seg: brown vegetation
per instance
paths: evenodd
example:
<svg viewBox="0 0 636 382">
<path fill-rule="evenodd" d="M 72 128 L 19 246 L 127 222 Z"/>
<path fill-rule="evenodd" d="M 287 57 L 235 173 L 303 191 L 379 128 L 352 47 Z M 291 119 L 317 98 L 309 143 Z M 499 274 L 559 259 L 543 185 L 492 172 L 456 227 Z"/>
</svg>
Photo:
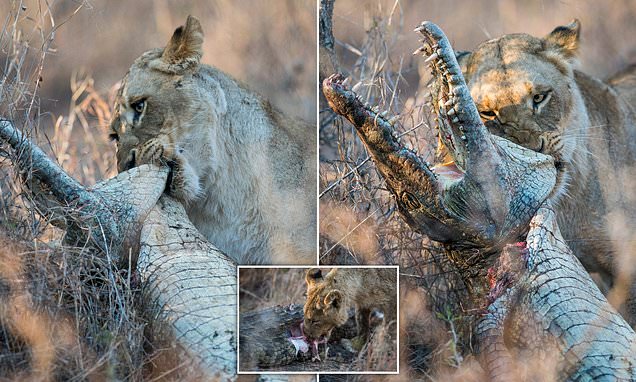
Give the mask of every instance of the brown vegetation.
<svg viewBox="0 0 636 382">
<path fill-rule="evenodd" d="M 231 1 L 178 3 L 149 1 L 113 3 L 109 1 L 63 1 L 18 0 L 0 3 L 0 13 L 5 15 L 0 32 L 0 62 L 3 68 L 0 84 L 0 117 L 9 119 L 51 155 L 66 171 L 86 186 L 116 174 L 114 145 L 107 140 L 107 129 L 114 91 L 133 60 L 143 51 L 162 45 L 188 13 L 196 15 L 202 20 L 207 37 L 203 61 L 226 71 L 265 96 L 286 112 L 310 120 L 315 119 L 315 60 L 310 58 L 315 56 L 315 15 L 313 2 L 252 3 Z M 150 348 L 145 338 L 145 324 L 137 309 L 138 281 L 130 269 L 118 270 L 91 249 L 62 246 L 64 232 L 50 225 L 50 211 L 38 210 L 23 182 L 30 175 L 12 168 L 10 157 L 15 154 L 0 144 L 0 358 L 0 375 L 11 379 L 68 380 L 100 379 L 141 380 L 178 376 L 169 373 L 180 367 L 166 351 Z M 279 23 L 280 17 L 290 22 Z"/>
<path fill-rule="evenodd" d="M 400 117 L 395 126 L 403 141 L 425 158 L 432 155 L 435 148 L 428 111 L 423 107 L 427 97 L 425 85 L 430 77 L 420 69 L 421 59 L 410 54 L 420 44 L 412 28 L 424 20 L 431 20 L 443 28 L 456 49 L 469 50 L 480 42 L 506 33 L 523 32 L 541 36 L 574 18 L 579 18 L 583 24 L 581 62 L 582 71 L 603 77 L 636 59 L 636 52 L 630 37 L 636 27 L 629 21 L 636 13 L 633 2 L 623 1 L 611 5 L 591 2 L 570 3 L 507 1 L 503 2 L 415 1 L 370 0 L 361 2 L 336 0 L 333 17 L 336 55 L 342 68 L 350 78 L 350 86 L 369 103 Z M 329 109 L 320 109 L 320 260 L 322 264 L 354 263 L 361 264 L 399 264 L 402 282 L 401 315 L 401 376 L 377 378 L 391 380 L 486 380 L 472 353 L 471 332 L 465 324 L 467 316 L 473 313 L 462 310 L 463 287 L 450 267 L 427 238 L 411 231 L 396 213 L 395 204 L 357 137 L 352 126 L 333 116 Z M 334 377 L 328 380 L 359 380 L 354 377 L 344 378 Z"/>
<path fill-rule="evenodd" d="M 278 341 L 278 323 L 271 322 L 273 316 L 271 307 L 283 306 L 296 317 L 299 325 L 302 320 L 302 307 L 305 303 L 306 286 L 305 279 L 306 268 L 241 268 L 239 274 L 239 309 L 242 322 L 249 323 L 251 327 L 267 325 L 266 336 L 258 337 L 259 347 L 250 344 L 256 334 L 245 330 L 243 326 L 239 327 L 240 335 L 244 340 L 239 346 L 240 371 L 266 370 L 255 365 L 256 355 L 244 353 L 246 348 L 260 348 L 260 342 L 269 341 Z M 349 319 L 344 325 L 333 330 L 328 345 L 328 356 L 324 357 L 325 345 L 319 345 L 320 362 L 312 361 L 310 353 L 297 355 L 296 359 L 283 365 L 269 365 L 267 370 L 273 371 L 318 372 L 338 371 L 342 372 L 349 371 L 354 372 L 379 370 L 388 371 L 396 370 L 396 353 L 395 322 L 384 322 L 380 319 L 375 321 L 371 319 L 371 334 L 367 343 L 358 351 L 354 350 L 352 342 L 357 333 L 353 309 L 348 312 Z M 287 360 L 287 356 L 282 355 L 277 358 L 273 356 L 268 358 Z M 329 272 L 329 268 L 320 268 L 325 275 Z M 394 269 L 387 269 L 387 272 L 394 272 Z M 287 318 L 279 315 L 281 321 Z M 285 331 L 291 330 L 286 326 Z"/>
</svg>

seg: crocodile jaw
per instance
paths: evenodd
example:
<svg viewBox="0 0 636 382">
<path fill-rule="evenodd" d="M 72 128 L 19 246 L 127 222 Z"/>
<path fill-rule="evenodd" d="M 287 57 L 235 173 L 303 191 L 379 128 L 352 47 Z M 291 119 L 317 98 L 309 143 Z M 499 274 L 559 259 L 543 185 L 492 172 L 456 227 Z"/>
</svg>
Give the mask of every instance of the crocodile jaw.
<svg viewBox="0 0 636 382">
<path fill-rule="evenodd" d="M 491 135 L 483 124 L 472 100 L 451 46 L 439 27 L 425 21 L 416 30 L 424 35 L 423 46 L 417 51 L 427 54 L 435 80 L 432 91 L 434 112 L 438 120 L 440 140 L 447 151 L 449 160 L 432 166 L 403 145 L 395 135 L 391 120 L 367 106 L 351 91 L 344 86 L 342 76 L 334 75 L 323 81 L 323 92 L 333 111 L 344 116 L 354 125 L 359 136 L 371 155 L 389 190 L 395 196 L 399 211 L 410 226 L 434 240 L 461 248 L 477 248 L 486 253 L 491 253 L 512 240 L 516 241 L 526 228 L 532 216 L 554 187 L 555 171 L 553 159 L 524 148 L 504 139 Z"/>
</svg>

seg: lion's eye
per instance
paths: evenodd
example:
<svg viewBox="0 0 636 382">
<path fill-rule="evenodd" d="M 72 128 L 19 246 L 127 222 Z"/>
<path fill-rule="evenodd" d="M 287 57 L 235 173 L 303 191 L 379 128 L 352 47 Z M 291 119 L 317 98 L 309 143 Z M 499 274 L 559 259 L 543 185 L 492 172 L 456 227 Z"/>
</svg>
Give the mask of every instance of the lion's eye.
<svg viewBox="0 0 636 382">
<path fill-rule="evenodd" d="M 491 110 L 481 110 L 480 112 L 480 116 L 485 119 L 490 120 L 494 119 L 498 115 L 496 115 L 495 111 Z"/>
<path fill-rule="evenodd" d="M 550 91 L 545 91 L 547 92 L 543 92 L 535 94 L 534 94 L 532 98 L 533 104 L 533 108 L 537 110 L 538 106 L 545 102 L 548 98 Z"/>
<path fill-rule="evenodd" d="M 144 111 L 145 105 L 145 99 L 142 99 L 131 104 L 131 106 L 134 110 L 136 113 L 140 114 Z"/>
</svg>

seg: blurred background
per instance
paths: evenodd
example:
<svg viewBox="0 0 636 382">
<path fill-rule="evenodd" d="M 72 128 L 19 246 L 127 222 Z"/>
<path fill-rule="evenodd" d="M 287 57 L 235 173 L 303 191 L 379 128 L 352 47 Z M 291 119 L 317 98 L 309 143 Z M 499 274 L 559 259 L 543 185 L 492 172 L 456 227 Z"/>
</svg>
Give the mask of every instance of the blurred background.
<svg viewBox="0 0 636 382">
<path fill-rule="evenodd" d="M 148 49 L 165 46 L 175 29 L 184 23 L 189 14 L 200 19 L 205 34 L 203 63 L 219 68 L 264 96 L 285 113 L 311 121 L 316 120 L 316 0 L 278 0 L 274 1 L 220 0 L 210 1 L 142 0 L 138 1 L 76 0 L 17 0 L 0 2 L 0 14 L 4 19 L 0 62 L 9 62 L 6 57 L 24 53 L 21 69 L 27 87 L 38 81 L 38 97 L 33 106 L 37 111 L 30 116 L 38 128 L 42 128 L 64 168 L 88 184 L 116 173 L 113 156 L 115 147 L 104 140 L 107 134 L 105 127 L 112 103 L 110 97 L 134 60 Z M 95 163 L 84 163 L 84 170 L 71 157 L 88 156 L 93 157 Z M 41 70 L 42 47 L 47 47 Z M 5 75 L 10 74 L 10 64 L 5 64 Z M 17 38 L 26 45 L 12 44 Z M 20 33 L 12 35 L 14 29 Z"/>
<path fill-rule="evenodd" d="M 359 57 L 354 47 L 361 47 L 368 31 L 378 24 L 380 19 L 391 16 L 391 20 L 386 33 L 398 32 L 387 43 L 390 58 L 387 67 L 399 65 L 400 59 L 404 59 L 402 72 L 409 87 L 402 87 L 402 92 L 415 91 L 418 81 L 416 66 L 420 57 L 410 55 L 419 45 L 418 37 L 412 30 L 424 20 L 432 21 L 441 27 L 456 50 L 471 50 L 481 42 L 510 33 L 526 33 L 539 37 L 545 36 L 557 26 L 568 24 L 573 18 L 578 18 L 582 24 L 580 57 L 581 69 L 585 72 L 602 78 L 631 62 L 636 61 L 636 45 L 633 40 L 636 33 L 636 0 L 618 0 L 607 2 L 588 0 L 551 1 L 545 0 L 474 0 L 470 1 L 454 0 L 363 0 L 359 1 L 336 0 L 333 21 L 333 32 L 337 41 L 336 52 L 345 68 L 350 68 Z"/>
<path fill-rule="evenodd" d="M 521 0 L 335 0 L 333 12 L 333 28 L 336 70 L 344 73 L 352 87 L 363 100 L 398 118 L 394 128 L 408 148 L 413 148 L 424 161 L 430 160 L 437 141 L 428 107 L 424 106 L 429 90 L 424 86 L 431 77 L 427 70 L 422 70 L 423 58 L 411 53 L 422 44 L 413 29 L 424 20 L 432 21 L 442 28 L 456 50 L 472 50 L 481 42 L 510 33 L 527 33 L 541 38 L 577 17 L 582 23 L 579 69 L 598 78 L 605 78 L 636 61 L 636 1 L 626 0 L 603 2 L 588 0 L 573 1 Z M 472 352 L 471 313 L 464 310 L 463 304 L 467 298 L 465 286 L 436 244 L 423 235 L 413 232 L 398 214 L 394 198 L 388 191 L 351 124 L 333 114 L 322 97 L 319 111 L 320 171 L 319 177 L 320 225 L 319 255 L 321 264 L 396 264 L 400 266 L 400 375 L 395 381 L 488 381 Z M 634 258 L 633 240 L 621 239 L 612 244 L 627 258 Z M 536 372 L 548 376 L 553 369 L 539 365 Z M 331 381 L 358 381 L 354 378 L 342 376 L 327 379 Z M 379 377 L 372 380 L 393 380 Z M 330 67 L 321 63 L 321 69 Z"/>
<path fill-rule="evenodd" d="M 108 141 L 108 127 L 114 95 L 120 81 L 136 58 L 149 49 L 165 46 L 176 28 L 183 24 L 190 13 L 200 20 L 205 34 L 203 63 L 218 67 L 262 95 L 283 112 L 312 122 L 316 120 L 316 0 L 232 1 L 228 0 L 208 1 L 145 0 L 131 1 L 87 0 L 5 0 L 0 2 L 0 118 L 9 120 L 60 164 L 74 178 L 87 186 L 116 174 L 115 143 Z M 129 381 L 178 380 L 181 367 L 175 353 L 159 345 L 155 347 L 148 335 L 149 320 L 140 314 L 136 276 L 112 266 L 107 256 L 96 255 L 92 247 L 76 248 L 63 244 L 65 231 L 51 226 L 49 211 L 38 211 L 31 192 L 24 187 L 31 173 L 13 168 L 12 161 L 18 153 L 0 143 L 0 379 L 20 381 Z M 241 381 L 254 381 L 258 376 L 245 376 Z M 291 380 L 316 380 L 311 375 Z M 47 194 L 38 190 L 36 197 Z"/>
<path fill-rule="evenodd" d="M 242 267 L 239 273 L 239 309 L 241 313 L 254 310 L 259 310 L 277 305 L 304 304 L 306 288 L 305 275 L 307 268 L 248 268 Z"/>
<path fill-rule="evenodd" d="M 353 350 L 351 341 L 358 334 L 354 314 L 354 306 L 352 302 L 348 302 L 349 318 L 345 324 L 333 329 L 328 345 L 320 345 L 321 362 L 315 362 L 309 353 L 297 355 L 293 362 L 285 362 L 278 364 L 269 359 L 262 359 L 259 355 L 263 350 L 263 343 L 274 344 L 284 343 L 279 355 L 270 359 L 285 359 L 281 355 L 294 350 L 287 344 L 287 340 L 280 341 L 282 327 L 285 332 L 285 339 L 291 332 L 301 336 L 299 324 L 302 320 L 295 316 L 303 312 L 303 307 L 306 301 L 307 287 L 305 277 L 308 267 L 300 268 L 255 268 L 241 267 L 238 272 L 239 284 L 239 362 L 241 371 L 285 371 L 302 372 L 319 371 L 323 373 L 332 372 L 354 372 L 395 371 L 397 366 L 396 322 L 383 319 L 384 314 L 367 316 L 371 326 L 370 339 L 360 351 Z M 353 380 L 367 381 L 368 375 L 352 375 Z M 335 268 L 320 267 L 323 277 Z M 336 377 L 321 374 L 321 381 Z M 288 313 L 284 315 L 275 312 L 282 307 Z M 396 272 L 392 268 L 383 271 Z"/>
<path fill-rule="evenodd" d="M 443 29 L 456 50 L 472 50 L 481 42 L 509 33 L 525 33 L 542 37 L 577 17 L 582 23 L 579 69 L 598 78 L 605 78 L 636 61 L 636 0 L 617 0 L 610 3 L 587 0 L 576 1 L 516 0 L 435 1 L 397 0 L 335 0 L 333 11 L 333 34 L 337 69 L 347 76 L 359 95 L 369 103 L 400 117 L 396 128 L 403 140 L 426 160 L 430 159 L 436 143 L 425 104 L 427 91 L 424 86 L 430 78 L 421 56 L 413 56 L 412 52 L 420 46 L 419 37 L 412 30 L 424 20 L 433 21 Z M 409 252 L 422 250 L 422 239 L 417 235 L 406 239 L 400 219 L 394 219 L 395 206 L 351 125 L 336 118 L 324 102 L 320 106 L 320 257 L 322 263 L 389 264 L 420 257 Z"/>
</svg>

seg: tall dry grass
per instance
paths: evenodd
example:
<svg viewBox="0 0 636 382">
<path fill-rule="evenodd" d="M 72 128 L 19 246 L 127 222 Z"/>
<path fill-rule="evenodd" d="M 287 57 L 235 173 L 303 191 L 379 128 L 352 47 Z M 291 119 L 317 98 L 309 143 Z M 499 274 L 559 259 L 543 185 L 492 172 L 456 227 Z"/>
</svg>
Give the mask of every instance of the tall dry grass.
<svg viewBox="0 0 636 382">
<path fill-rule="evenodd" d="M 632 37 L 635 33 L 636 3 L 627 0 L 608 3 L 589 1 L 565 2 L 541 1 L 456 1 L 374 0 L 353 1 L 336 0 L 333 18 L 336 54 L 354 89 L 369 103 L 400 117 L 395 127 L 402 140 L 426 160 L 434 155 L 436 141 L 425 103 L 429 97 L 423 85 L 429 79 L 420 71 L 421 58 L 410 55 L 419 45 L 418 36 L 411 31 L 423 20 L 433 21 L 444 29 L 455 49 L 469 50 L 482 41 L 508 33 L 523 32 L 541 36 L 548 34 L 554 27 L 568 23 L 574 17 L 582 21 L 581 70 L 603 78 L 636 60 L 636 47 Z M 395 203 L 351 125 L 333 116 L 329 109 L 321 109 L 320 115 L 320 261 L 324 264 L 400 264 L 402 288 L 401 307 L 401 376 L 379 377 L 375 379 L 407 381 L 482 381 L 487 380 L 472 353 L 472 334 L 468 325 L 470 312 L 462 311 L 461 302 L 465 297 L 464 287 L 452 268 L 427 238 L 412 231 L 397 214 Z M 334 377 L 330 380 L 363 380 L 356 377 Z M 619 243 L 633 243 L 617 234 Z M 544 365 L 547 375 L 554 370 Z M 627 258 L 634 252 L 626 249 Z"/>
<path fill-rule="evenodd" d="M 349 69 L 360 56 L 356 49 L 363 46 L 367 32 L 377 24 L 373 17 L 385 18 L 393 12 L 395 17 L 387 29 L 398 32 L 387 43 L 389 61 L 386 68 L 395 71 L 402 58 L 404 60 L 402 73 L 407 81 L 400 89 L 406 97 L 413 95 L 419 86 L 418 60 L 410 55 L 418 46 L 418 38 L 411 30 L 424 20 L 432 21 L 441 26 L 456 50 L 470 50 L 481 42 L 508 33 L 527 33 L 537 36 L 545 36 L 557 26 L 566 24 L 574 18 L 580 19 L 582 24 L 582 44 L 580 53 L 581 69 L 587 73 L 603 78 L 635 60 L 636 54 L 633 37 L 636 33 L 636 4 L 631 0 L 617 0 L 610 3 L 590 0 L 570 1 L 477 0 L 468 2 L 460 0 L 429 0 L 425 1 L 411 0 L 364 0 L 358 1 L 336 0 L 334 14 L 334 34 L 337 40 L 337 53 L 344 67 Z"/>
<path fill-rule="evenodd" d="M 350 340 L 348 345 L 343 345 L 343 341 L 330 341 L 331 353 L 326 357 L 322 355 L 324 361 L 328 361 L 322 365 L 309 361 L 290 366 L 283 366 L 282 369 L 299 371 L 306 370 L 333 370 L 358 372 L 363 371 L 392 371 L 397 369 L 397 353 L 396 322 L 388 322 L 374 312 L 370 319 L 371 334 L 366 344 L 349 360 L 338 354 L 344 348 L 353 353 L 353 349 Z M 306 300 L 306 289 L 305 274 L 308 268 L 241 268 L 239 272 L 239 313 L 261 310 L 278 305 L 287 306 L 291 304 L 304 305 Z M 332 268 L 321 267 L 323 274 L 327 274 Z M 320 354 L 324 354 L 324 345 L 320 345 Z M 351 331 L 351 337 L 355 336 L 355 331 Z M 387 269 L 387 273 L 395 271 Z"/>
<path fill-rule="evenodd" d="M 117 84 L 135 58 L 148 49 L 165 45 L 174 30 L 190 13 L 200 19 L 206 34 L 203 62 L 219 67 L 262 94 L 287 113 L 310 120 L 315 119 L 315 14 L 313 1 L 250 2 L 246 1 L 187 2 L 161 1 L 115 2 L 103 0 L 13 0 L 0 3 L 0 117 L 9 119 L 59 163 L 66 171 L 87 186 L 116 174 L 114 144 L 107 139 L 107 128 Z M 85 248 L 73 248 L 62 245 L 64 233 L 50 224 L 47 212 L 38 210 L 29 191 L 23 187 L 30 175 L 13 169 L 11 158 L 17 154 L 0 144 L 0 340 L 0 377 L 19 380 L 152 380 L 166 376 L 145 338 L 144 327 L 148 324 L 138 311 L 136 279 L 129 269 L 116 270 L 97 253 Z"/>
<path fill-rule="evenodd" d="M 279 305 L 304 304 L 306 287 L 305 280 L 306 268 L 242 268 L 239 273 L 239 306 L 240 312 L 249 311 Z"/>
<path fill-rule="evenodd" d="M 68 85 L 73 72 L 83 69 L 94 78 L 95 88 L 100 92 L 108 92 L 111 86 L 121 79 L 135 58 L 148 49 L 164 46 L 177 26 L 184 23 L 188 14 L 199 17 L 205 34 L 203 62 L 215 66 L 247 84 L 288 113 L 311 121 L 315 121 L 315 96 L 316 50 L 315 29 L 316 23 L 315 0 L 284 0 L 264 2 L 240 0 L 201 1 L 143 0 L 131 2 L 100 0 L 58 0 L 48 2 L 56 28 L 54 38 L 50 44 L 51 51 L 43 68 L 40 94 L 42 110 L 55 115 L 66 114 L 72 91 Z M 32 49 L 39 49 L 41 43 L 39 35 L 40 13 L 44 3 L 39 0 L 13 0 L 0 3 L 0 15 L 8 14 L 14 3 L 24 8 L 18 15 L 17 25 L 26 39 L 33 39 Z M 42 21 L 51 29 L 49 14 Z"/>
<path fill-rule="evenodd" d="M 30 183 L 30 172 L 13 168 L 11 158 L 19 154 L 3 145 L 0 149 L 0 238 L 1 283 L 7 288 L 0 302 L 2 329 L 0 351 L 0 370 L 3 377 L 19 380 L 100 380 L 118 378 L 139 381 L 143 375 L 141 367 L 146 356 L 143 338 L 144 323 L 135 308 L 135 294 L 126 270 L 120 272 L 98 254 L 86 248 L 69 247 L 61 244 L 65 233 L 50 225 L 48 211 L 38 210 L 32 194 L 22 186 Z M 102 94 L 94 88 L 92 79 L 85 74 L 75 73 L 68 81 L 72 92 L 64 115 L 58 116 L 43 109 L 40 95 L 45 70 L 52 55 L 59 54 L 54 47 L 56 34 L 64 23 L 58 20 L 55 9 L 46 2 L 14 2 L 2 4 L 6 11 L 0 41 L 3 68 L 0 91 L 0 117 L 9 119 L 84 183 L 92 183 L 112 173 L 112 148 L 96 126 L 105 126 L 110 118 L 110 109 L 106 94 Z M 87 4 L 75 1 L 73 15 Z"/>
</svg>

